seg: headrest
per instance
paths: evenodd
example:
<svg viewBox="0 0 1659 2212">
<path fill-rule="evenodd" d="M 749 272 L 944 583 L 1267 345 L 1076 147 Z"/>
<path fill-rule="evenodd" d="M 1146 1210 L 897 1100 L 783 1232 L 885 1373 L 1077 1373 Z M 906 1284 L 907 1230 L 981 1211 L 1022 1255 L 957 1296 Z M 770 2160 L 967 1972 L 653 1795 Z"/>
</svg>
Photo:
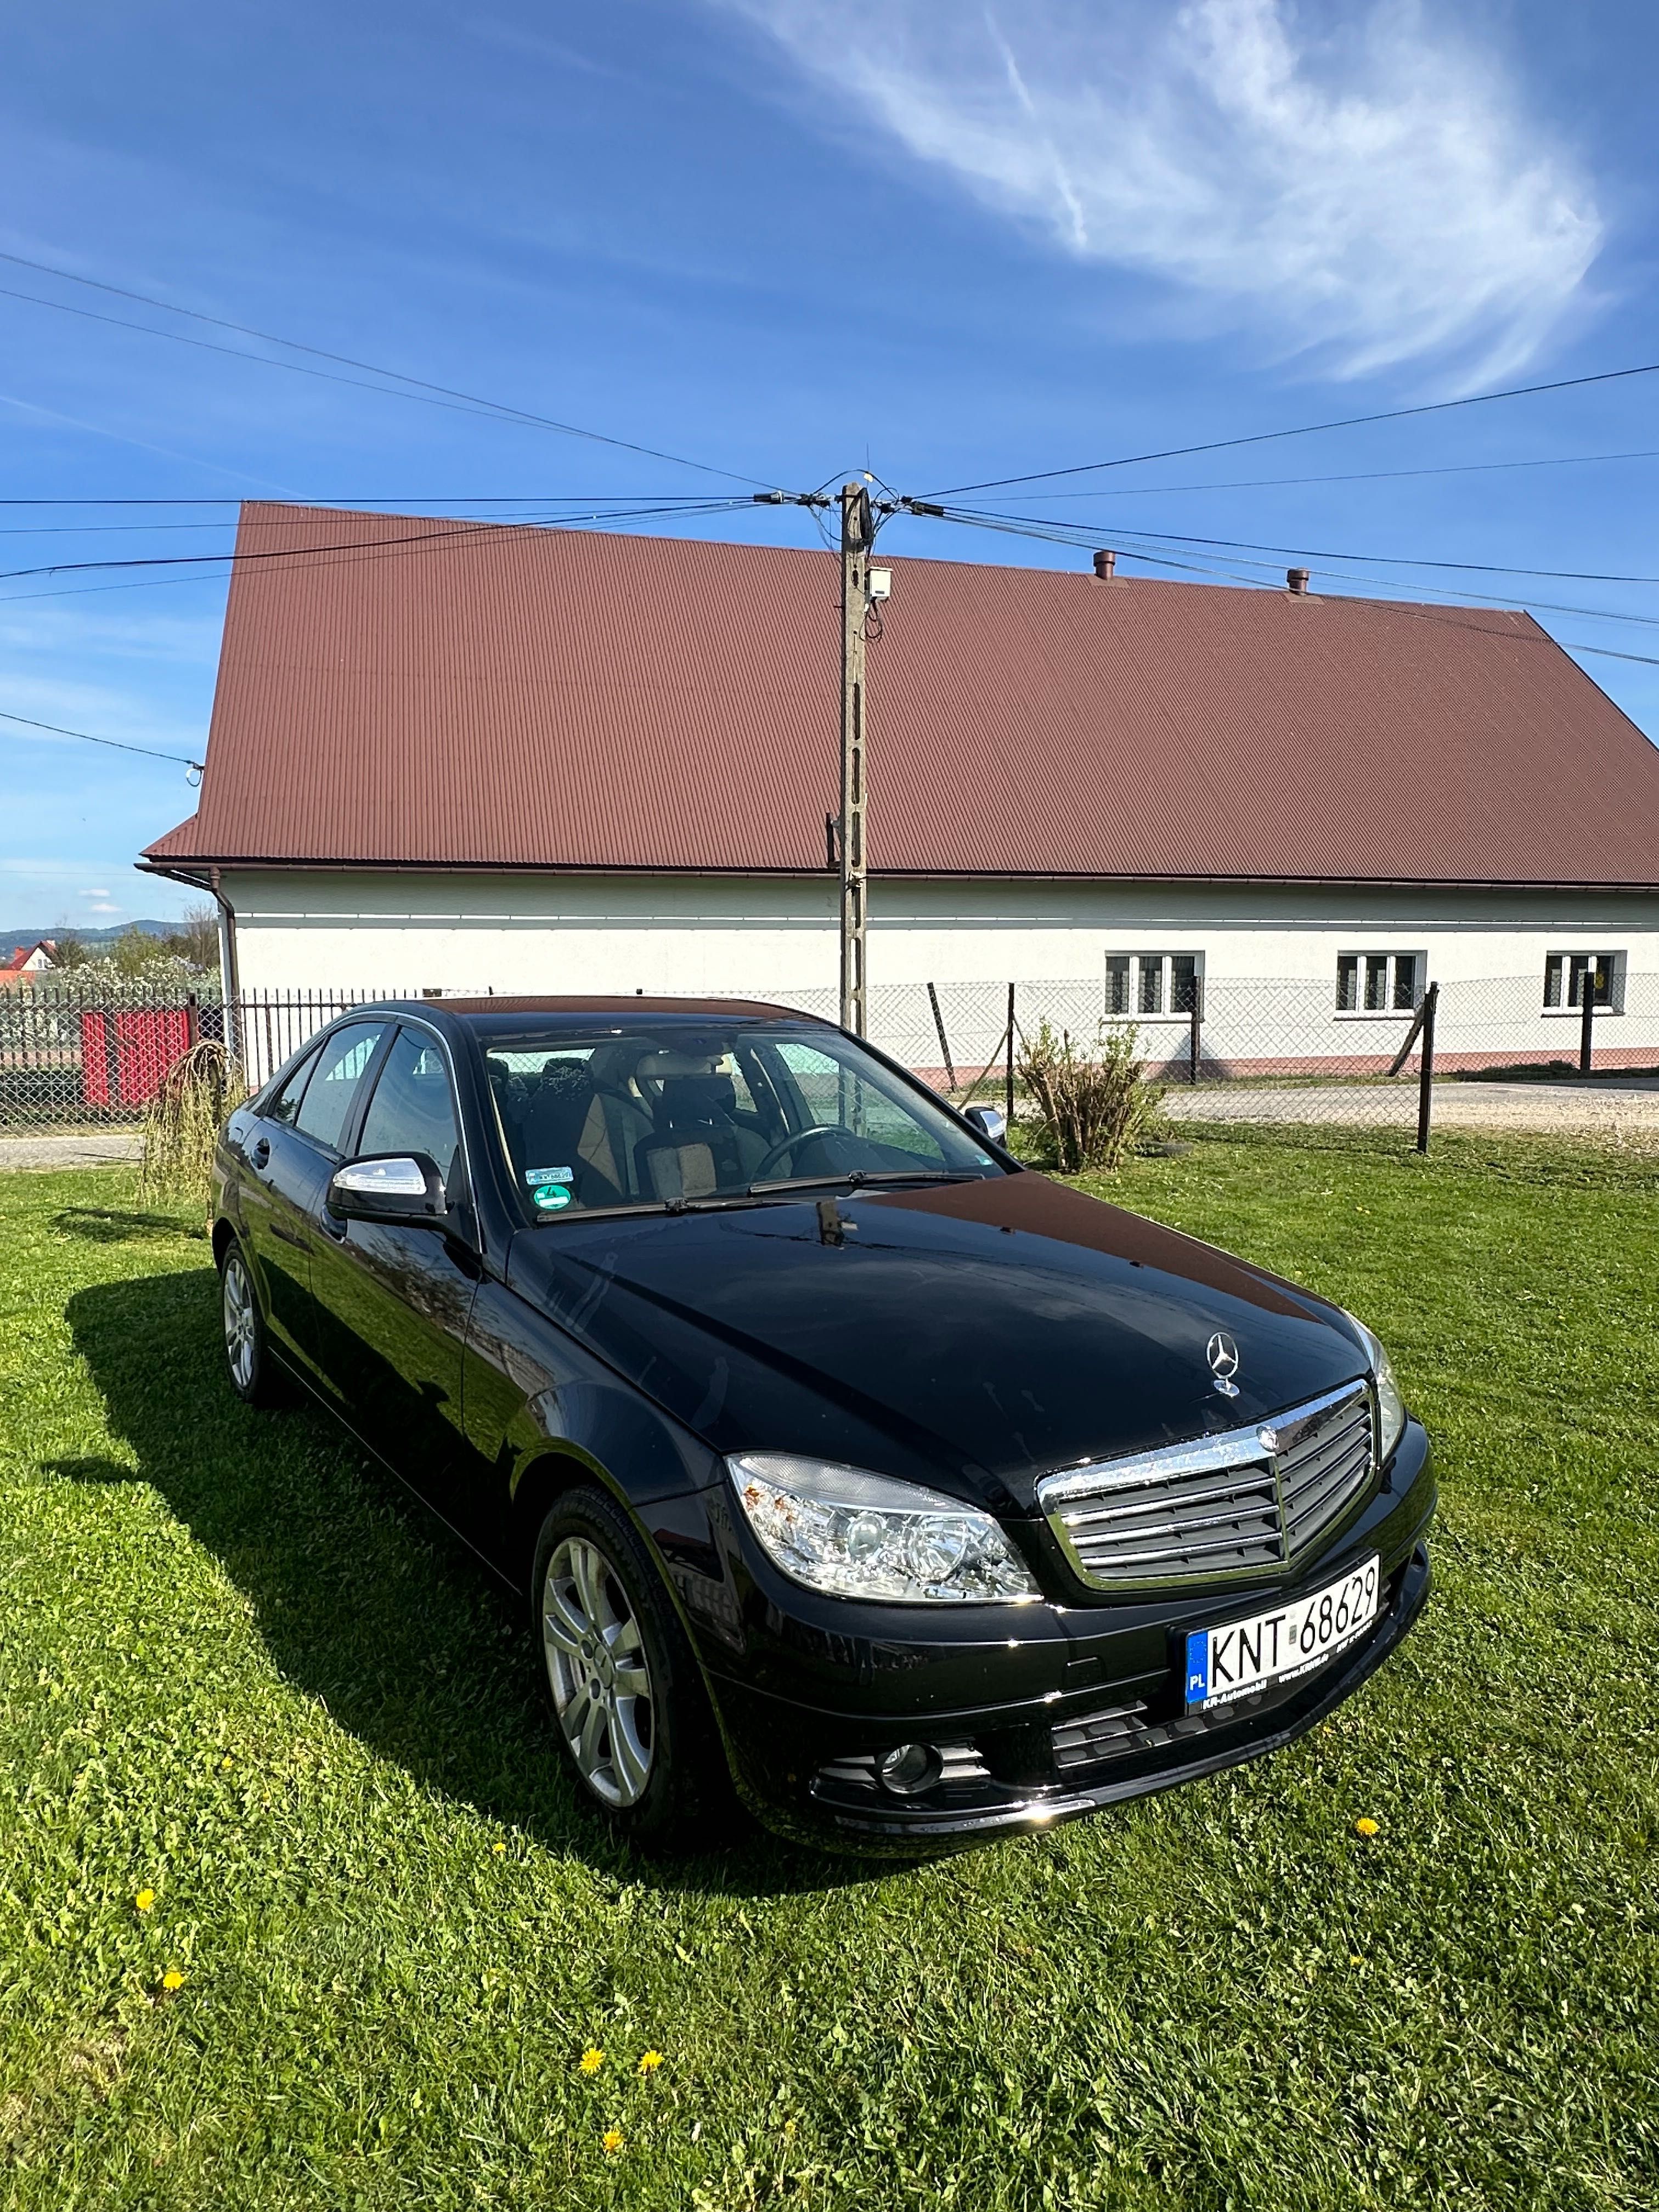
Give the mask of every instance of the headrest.
<svg viewBox="0 0 1659 2212">
<path fill-rule="evenodd" d="M 551 1095 L 586 1094 L 592 1088 L 590 1069 L 585 1062 L 567 1058 L 549 1058 L 544 1064 L 538 1080 L 538 1091 Z"/>
</svg>

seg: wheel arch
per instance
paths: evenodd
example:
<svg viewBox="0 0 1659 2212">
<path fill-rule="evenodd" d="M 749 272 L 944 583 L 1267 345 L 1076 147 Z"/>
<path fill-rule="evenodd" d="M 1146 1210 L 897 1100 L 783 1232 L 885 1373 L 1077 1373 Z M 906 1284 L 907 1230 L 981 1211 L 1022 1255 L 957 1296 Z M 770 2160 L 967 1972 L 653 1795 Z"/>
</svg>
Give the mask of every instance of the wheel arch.
<svg viewBox="0 0 1659 2212">
<path fill-rule="evenodd" d="M 536 1543 L 544 1521 L 557 1498 L 573 1490 L 589 1486 L 599 1489 L 624 1513 L 653 1557 L 656 1550 L 636 1509 L 623 1488 L 598 1459 L 571 1443 L 549 1443 L 527 1457 L 514 1481 L 509 1514 L 509 1553 L 522 1589 L 530 1591 Z"/>
</svg>

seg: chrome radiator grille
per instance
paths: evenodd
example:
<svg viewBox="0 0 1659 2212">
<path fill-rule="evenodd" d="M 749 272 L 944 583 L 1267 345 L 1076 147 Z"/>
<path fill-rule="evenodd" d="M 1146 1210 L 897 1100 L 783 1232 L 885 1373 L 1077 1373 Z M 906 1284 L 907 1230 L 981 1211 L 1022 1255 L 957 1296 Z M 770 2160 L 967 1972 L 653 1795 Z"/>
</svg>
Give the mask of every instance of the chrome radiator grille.
<svg viewBox="0 0 1659 2212">
<path fill-rule="evenodd" d="M 1080 1577 L 1096 1588 L 1122 1589 L 1270 1573 L 1295 1561 L 1368 1488 L 1375 1462 L 1375 1415 L 1371 1387 L 1362 1381 L 1247 1429 L 1047 1477 L 1037 1486 L 1038 1502 Z"/>
</svg>

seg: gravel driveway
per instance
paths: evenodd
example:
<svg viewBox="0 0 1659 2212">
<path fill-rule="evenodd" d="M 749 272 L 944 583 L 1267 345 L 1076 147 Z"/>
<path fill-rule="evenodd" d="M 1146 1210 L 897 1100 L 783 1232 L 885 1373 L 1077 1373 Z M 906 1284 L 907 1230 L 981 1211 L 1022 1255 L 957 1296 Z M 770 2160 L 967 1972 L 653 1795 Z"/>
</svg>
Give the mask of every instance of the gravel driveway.
<svg viewBox="0 0 1659 2212">
<path fill-rule="evenodd" d="M 1437 1082 L 1434 1086 L 1433 1115 L 1436 1127 L 1600 1137 L 1611 1141 L 1659 1140 L 1659 1077 L 1638 1076 L 1559 1083 Z M 1176 1085 L 1165 1094 L 1165 1109 L 1171 1119 L 1223 1122 L 1310 1123 L 1416 1127 L 1417 1087 L 1383 1088 L 1372 1085 L 1201 1088 L 1194 1094 Z"/>
<path fill-rule="evenodd" d="M 46 1133 L 14 1137 L 0 1137 L 0 1172 L 9 1169 L 40 1169 L 97 1165 L 137 1161 L 142 1142 L 137 1132 L 100 1131 L 77 1133 Z"/>
</svg>

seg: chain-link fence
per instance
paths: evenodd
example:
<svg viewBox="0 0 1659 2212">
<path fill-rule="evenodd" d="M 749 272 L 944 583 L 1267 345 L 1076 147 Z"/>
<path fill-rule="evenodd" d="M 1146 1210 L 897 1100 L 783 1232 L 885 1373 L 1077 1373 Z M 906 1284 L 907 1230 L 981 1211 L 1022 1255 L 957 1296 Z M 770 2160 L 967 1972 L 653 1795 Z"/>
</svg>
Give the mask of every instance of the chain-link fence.
<svg viewBox="0 0 1659 2212">
<path fill-rule="evenodd" d="M 1585 1027 L 1581 990 L 1563 987 L 1559 1005 L 1546 1005 L 1546 979 L 1534 973 L 1421 984 L 1400 1005 L 1366 1006 L 1363 981 L 1345 1006 L 1340 983 L 1312 977 L 1176 976 L 1169 1003 L 1152 1012 L 1122 1010 L 1109 978 L 873 986 L 867 995 L 870 1041 L 960 1103 L 975 1099 L 1024 1108 L 1018 1072 L 1021 1050 L 1038 1039 L 1043 1024 L 1085 1049 L 1106 1029 L 1132 1025 L 1149 1078 L 1163 1085 L 1170 1119 L 1183 1125 L 1376 1131 L 1412 1141 L 1434 1126 L 1586 1133 L 1659 1132 L 1659 975 L 1609 977 Z M 757 994 L 835 1019 L 834 991 Z"/>
<path fill-rule="evenodd" d="M 1417 1132 L 1427 1095 L 1436 1126 L 1659 1128 L 1659 975 L 1607 976 L 1585 1023 L 1581 976 L 1562 984 L 1554 1006 L 1537 974 L 1415 983 L 1401 1005 L 1343 1004 L 1340 981 L 1175 974 L 1165 1006 L 1124 1010 L 1111 978 L 874 985 L 867 998 L 870 1041 L 958 1103 L 1018 1098 L 1018 1056 L 1045 1024 L 1086 1049 L 1106 1027 L 1134 1026 L 1138 1049 L 1177 1123 Z M 360 990 L 248 994 L 225 1005 L 216 991 L 87 995 L 62 982 L 0 994 L 0 1131 L 136 1123 L 180 1054 L 202 1038 L 222 1041 L 250 1089 L 258 1087 L 317 1030 L 354 1006 L 402 994 Z M 835 1020 L 833 988 L 744 993 Z"/>
<path fill-rule="evenodd" d="M 261 1085 L 310 1036 L 350 1006 L 391 995 L 370 991 L 249 994 L 228 1004 L 209 982 L 198 991 L 158 991 L 137 985 L 119 994 L 77 988 L 70 981 L 0 992 L 0 1132 L 91 1128 L 137 1124 L 176 1062 L 192 1045 L 210 1040 L 223 1043 L 251 1090 Z"/>
</svg>

